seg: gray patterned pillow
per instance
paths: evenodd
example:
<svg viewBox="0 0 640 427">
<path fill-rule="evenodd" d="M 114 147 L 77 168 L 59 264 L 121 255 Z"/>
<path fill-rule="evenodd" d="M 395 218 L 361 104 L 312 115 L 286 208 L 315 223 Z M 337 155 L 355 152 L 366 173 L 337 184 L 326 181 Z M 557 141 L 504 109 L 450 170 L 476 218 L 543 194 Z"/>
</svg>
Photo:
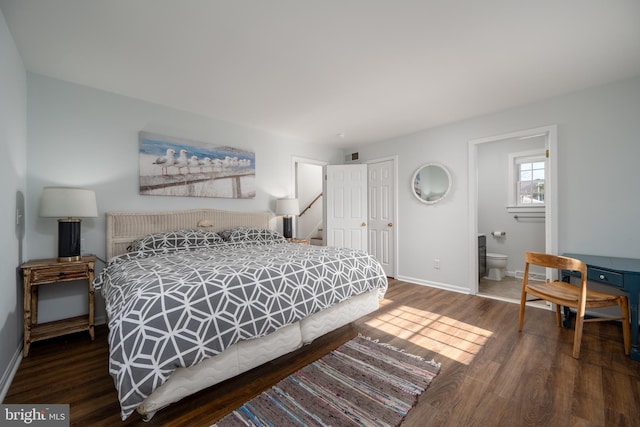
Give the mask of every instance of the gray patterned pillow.
<svg viewBox="0 0 640 427">
<path fill-rule="evenodd" d="M 190 248 L 216 246 L 225 243 L 220 235 L 213 231 L 201 229 L 189 229 L 187 230 L 180 230 L 168 232 L 155 233 L 136 240 L 126 249 L 130 252 L 151 249 L 174 248 Z"/>
<path fill-rule="evenodd" d="M 248 227 L 237 227 L 232 229 L 226 230 L 219 233 L 224 240 L 231 243 L 266 243 L 287 242 L 283 235 L 275 231 L 267 229 Z"/>
</svg>

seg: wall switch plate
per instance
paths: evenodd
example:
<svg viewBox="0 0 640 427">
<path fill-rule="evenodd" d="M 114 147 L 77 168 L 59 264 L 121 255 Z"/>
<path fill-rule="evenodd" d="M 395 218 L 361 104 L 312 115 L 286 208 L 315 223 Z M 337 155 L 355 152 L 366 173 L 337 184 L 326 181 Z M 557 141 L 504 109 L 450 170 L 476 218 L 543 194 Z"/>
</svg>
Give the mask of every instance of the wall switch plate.
<svg viewBox="0 0 640 427">
<path fill-rule="evenodd" d="M 440 259 L 434 259 L 433 262 L 433 267 L 436 269 L 440 269 Z"/>
</svg>

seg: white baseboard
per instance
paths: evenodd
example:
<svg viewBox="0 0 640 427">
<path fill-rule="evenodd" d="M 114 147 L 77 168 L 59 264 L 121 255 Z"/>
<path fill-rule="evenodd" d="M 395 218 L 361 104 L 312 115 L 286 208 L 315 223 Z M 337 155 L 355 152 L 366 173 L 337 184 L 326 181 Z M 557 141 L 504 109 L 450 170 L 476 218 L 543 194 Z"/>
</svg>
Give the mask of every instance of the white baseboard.
<svg viewBox="0 0 640 427">
<path fill-rule="evenodd" d="M 459 287 L 444 283 L 425 281 L 421 279 L 397 275 L 396 279 L 406 282 L 421 285 L 432 287 L 445 290 L 466 294 L 470 294 L 469 289 L 461 287 Z"/>
<path fill-rule="evenodd" d="M 19 345 L 15 352 L 0 381 L 0 402 L 3 402 L 6 395 L 10 387 L 12 381 L 20 365 L 22 358 L 22 345 Z"/>
<path fill-rule="evenodd" d="M 546 279 L 546 277 L 544 273 L 538 273 L 530 272 L 529 275 L 529 280 L 538 281 L 542 281 L 543 283 Z M 520 271 L 518 270 L 514 273 L 513 277 L 517 279 L 523 279 L 524 275 L 524 271 Z"/>
</svg>

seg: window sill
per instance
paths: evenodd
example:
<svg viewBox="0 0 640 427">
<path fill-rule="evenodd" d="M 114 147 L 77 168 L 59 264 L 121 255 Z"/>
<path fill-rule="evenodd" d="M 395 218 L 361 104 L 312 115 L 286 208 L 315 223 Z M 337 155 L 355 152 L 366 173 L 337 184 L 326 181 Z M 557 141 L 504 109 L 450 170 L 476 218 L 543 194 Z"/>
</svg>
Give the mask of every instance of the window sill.
<svg viewBox="0 0 640 427">
<path fill-rule="evenodd" d="M 507 206 L 506 208 L 508 213 L 537 213 L 544 214 L 546 210 L 546 206 Z"/>
</svg>

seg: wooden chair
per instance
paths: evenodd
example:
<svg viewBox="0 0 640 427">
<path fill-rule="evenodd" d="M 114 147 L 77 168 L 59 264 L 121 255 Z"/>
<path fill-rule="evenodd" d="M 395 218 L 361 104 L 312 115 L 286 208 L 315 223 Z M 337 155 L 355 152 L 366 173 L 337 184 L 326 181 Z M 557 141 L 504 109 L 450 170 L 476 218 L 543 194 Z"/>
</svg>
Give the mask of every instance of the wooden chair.
<svg viewBox="0 0 640 427">
<path fill-rule="evenodd" d="M 557 324 L 561 327 L 561 306 L 573 308 L 576 310 L 576 318 L 573 351 L 573 358 L 579 358 L 583 327 L 583 322 L 622 320 L 624 349 L 626 355 L 630 354 L 630 329 L 628 303 L 627 296 L 594 291 L 587 288 L 587 267 L 582 261 L 571 258 L 541 253 L 525 252 L 525 266 L 519 314 L 518 331 L 522 332 L 526 301 L 544 300 L 556 304 L 556 312 Z M 581 276 L 581 282 L 578 286 L 565 282 L 559 281 L 536 283 L 530 283 L 528 279 L 530 265 L 536 265 L 549 268 L 579 272 Z M 618 305 L 622 313 L 621 318 L 584 318 L 586 309 Z M 534 295 L 535 299 L 527 300 L 527 294 Z"/>
</svg>

